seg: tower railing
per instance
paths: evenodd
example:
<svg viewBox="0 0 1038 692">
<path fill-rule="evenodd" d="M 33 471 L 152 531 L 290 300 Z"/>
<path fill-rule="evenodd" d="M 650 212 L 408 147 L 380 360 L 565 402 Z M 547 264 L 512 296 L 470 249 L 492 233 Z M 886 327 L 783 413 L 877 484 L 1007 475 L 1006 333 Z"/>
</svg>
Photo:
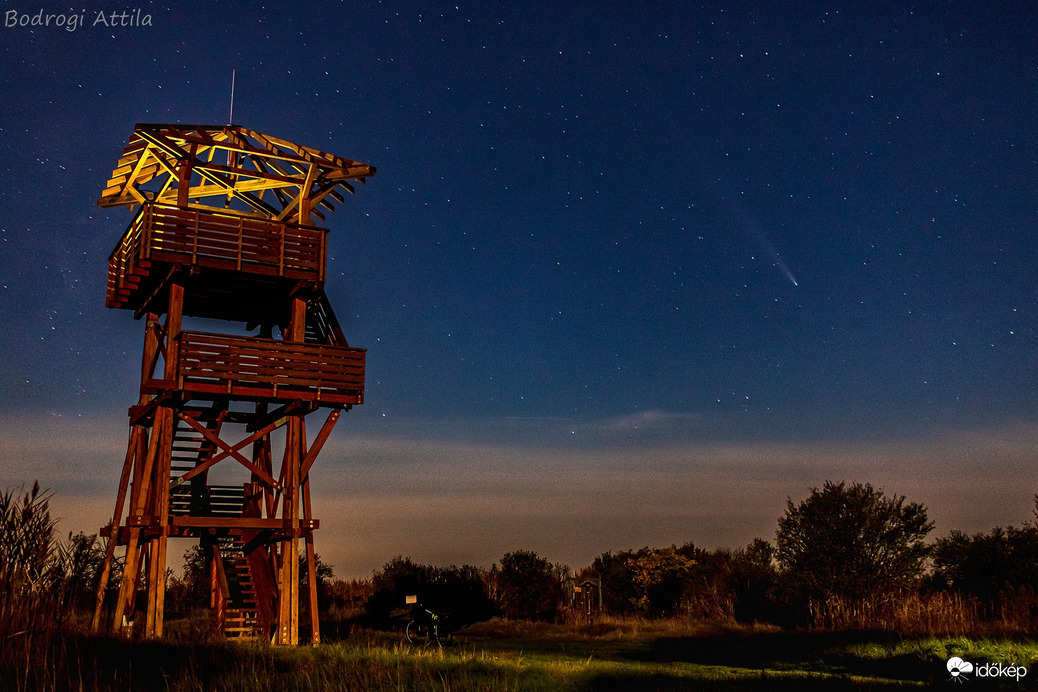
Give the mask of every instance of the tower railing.
<svg viewBox="0 0 1038 692">
<path fill-rule="evenodd" d="M 227 211 L 196 208 L 185 208 L 146 202 L 131 221 L 119 243 L 110 255 L 106 298 L 108 307 L 127 307 L 131 295 L 151 273 L 153 264 L 161 263 L 239 272 L 317 282 L 324 282 L 327 229 L 255 218 Z"/>
<path fill-rule="evenodd" d="M 144 387 L 146 392 L 174 389 L 196 398 L 223 396 L 254 400 L 303 400 L 333 405 L 363 403 L 366 349 L 189 331 L 183 331 L 176 338 L 179 342 L 175 381 L 149 380 Z"/>
</svg>

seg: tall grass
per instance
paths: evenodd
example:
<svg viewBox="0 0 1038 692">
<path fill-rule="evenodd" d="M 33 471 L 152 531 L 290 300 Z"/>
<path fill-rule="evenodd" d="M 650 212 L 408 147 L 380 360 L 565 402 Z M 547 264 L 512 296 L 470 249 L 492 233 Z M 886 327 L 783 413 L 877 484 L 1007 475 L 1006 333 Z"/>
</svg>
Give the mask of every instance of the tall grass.
<svg viewBox="0 0 1038 692">
<path fill-rule="evenodd" d="M 768 628 L 731 626 L 720 631 L 715 623 L 672 620 L 611 620 L 588 626 L 494 620 L 474 626 L 458 643 L 441 649 L 408 646 L 399 634 L 356 628 L 347 640 L 315 648 L 217 642 L 187 645 L 66 635 L 38 641 L 27 666 L 0 659 L 0 689 L 23 692 L 167 690 L 171 692 L 240 691 L 452 690 L 456 691 L 634 689 L 871 689 L 946 681 L 945 661 L 954 654 L 976 662 L 988 661 L 1032 667 L 1038 660 L 1038 643 L 956 638 L 907 639 L 783 632 Z"/>
<path fill-rule="evenodd" d="M 286 690 L 333 692 L 359 690 L 446 690 L 482 692 L 496 690 L 675 689 L 703 688 L 759 689 L 762 680 L 769 681 L 768 689 L 788 689 L 790 684 L 813 683 L 819 688 L 853 688 L 858 683 L 844 675 L 809 669 L 765 670 L 729 665 L 707 665 L 652 655 L 653 636 L 643 634 L 614 641 L 587 637 L 572 627 L 554 626 L 548 648 L 533 629 L 510 630 L 508 623 L 495 623 L 495 630 L 506 638 L 493 644 L 462 644 L 442 649 L 415 648 L 377 633 L 318 648 L 278 648 L 267 645 L 216 643 L 189 646 L 70 636 L 52 638 L 47 649 L 37 648 L 30 666 L 17 667 L 0 660 L 0 688 L 14 692 L 38 692 L 167 690 L 171 692 L 194 692 L 200 690 L 279 692 Z"/>
<path fill-rule="evenodd" d="M 899 592 L 870 600 L 849 602 L 835 597 L 808 604 L 813 629 L 821 631 L 877 630 L 893 633 L 906 637 L 1008 637 L 1033 635 L 1038 624 L 1038 599 L 1028 590 L 1003 594 L 1003 606 L 995 617 L 987 616 L 990 610 L 976 598 L 945 591 L 922 593 L 915 591 Z"/>
<path fill-rule="evenodd" d="M 40 610 L 46 610 L 48 615 L 54 610 L 54 581 L 59 574 L 53 537 L 56 521 L 49 516 L 49 494 L 41 492 L 37 482 L 31 490 L 20 496 L 10 489 L 0 493 L 0 636 L 9 637 L 24 631 L 39 620 Z"/>
<path fill-rule="evenodd" d="M 24 690 L 42 689 L 35 682 L 37 671 L 61 670 L 69 656 L 66 650 L 69 633 L 83 626 L 88 613 L 87 606 L 94 596 L 95 578 L 102 556 L 95 536 L 70 535 L 66 542 L 55 538 L 56 521 L 50 514 L 50 495 L 35 483 L 29 491 L 6 490 L 0 493 L 0 668 L 3 672 L 1 689 Z"/>
</svg>

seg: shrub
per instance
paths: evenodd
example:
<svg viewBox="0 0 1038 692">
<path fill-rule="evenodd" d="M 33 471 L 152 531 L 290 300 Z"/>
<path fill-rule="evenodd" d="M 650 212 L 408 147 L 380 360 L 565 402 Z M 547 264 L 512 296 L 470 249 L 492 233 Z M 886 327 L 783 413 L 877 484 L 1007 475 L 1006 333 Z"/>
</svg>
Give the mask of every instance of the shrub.
<svg viewBox="0 0 1038 692">
<path fill-rule="evenodd" d="M 616 554 L 606 553 L 596 558 L 590 570 L 602 578 L 603 604 L 610 613 L 625 615 L 635 614 L 650 617 L 662 617 L 680 615 L 697 618 L 732 619 L 734 612 L 734 603 L 739 594 L 740 562 L 730 551 L 720 550 L 711 553 L 688 543 L 680 547 L 672 545 L 666 548 L 643 548 L 638 551 L 624 551 Z"/>
<path fill-rule="evenodd" d="M 938 539 L 935 545 L 932 584 L 938 588 L 952 591 L 960 595 L 977 598 L 982 607 L 984 617 L 988 619 L 1004 618 L 1009 607 L 1019 611 L 1021 604 L 1027 604 L 1029 610 L 1034 607 L 1034 595 L 1038 590 L 1038 529 L 1034 525 L 1021 528 L 994 528 L 990 533 L 967 535 L 960 531 L 952 531 L 947 537 Z"/>
<path fill-rule="evenodd" d="M 786 609 L 782 606 L 777 571 L 775 565 L 775 548 L 771 543 L 757 537 L 743 550 L 734 555 L 732 561 L 731 587 L 733 591 L 733 617 L 740 622 L 770 622 L 778 624 L 789 624 Z"/>
<path fill-rule="evenodd" d="M 777 534 L 777 558 L 784 571 L 786 582 L 793 592 L 807 601 L 817 617 L 827 602 L 840 603 L 841 607 L 854 609 L 860 604 L 882 601 L 890 594 L 917 585 L 929 549 L 924 540 L 933 527 L 923 505 L 905 502 L 905 497 L 888 497 L 868 484 L 836 484 L 828 480 L 822 489 L 813 488 L 809 497 L 798 505 L 788 499 L 786 515 L 780 519 Z"/>
<path fill-rule="evenodd" d="M 535 621 L 555 621 L 558 617 L 562 602 L 562 580 L 565 576 L 563 568 L 554 569 L 548 560 L 530 551 L 519 550 L 503 555 L 497 580 L 501 612 L 505 617 Z"/>
<path fill-rule="evenodd" d="M 372 581 L 372 593 L 365 608 L 367 614 L 374 622 L 384 626 L 406 621 L 410 609 L 405 604 L 406 596 L 415 595 L 421 604 L 435 612 L 449 615 L 452 625 L 459 627 L 490 618 L 493 614 L 493 604 L 484 587 L 483 572 L 477 568 L 469 565 L 462 566 L 436 567 L 415 563 L 411 559 L 398 556 L 386 564 L 381 571 L 374 574 Z"/>
</svg>

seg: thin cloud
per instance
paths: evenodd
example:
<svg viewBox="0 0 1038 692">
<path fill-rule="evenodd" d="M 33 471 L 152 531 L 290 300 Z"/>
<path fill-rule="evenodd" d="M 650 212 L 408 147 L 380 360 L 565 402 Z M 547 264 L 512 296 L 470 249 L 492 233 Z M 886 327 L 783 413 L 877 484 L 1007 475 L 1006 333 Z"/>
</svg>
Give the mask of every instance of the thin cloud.
<svg viewBox="0 0 1038 692">
<path fill-rule="evenodd" d="M 489 564 L 511 549 L 531 548 L 552 560 L 582 566 L 604 551 L 692 541 L 705 548 L 744 546 L 755 537 L 772 538 L 787 497 L 797 502 L 826 480 L 862 481 L 928 506 L 939 536 L 953 529 L 973 532 L 1031 520 L 1034 469 L 1038 461 L 1038 424 L 1024 424 L 889 440 L 789 442 L 672 442 L 647 444 L 642 434 L 693 430 L 704 421 L 695 414 L 649 411 L 584 424 L 575 434 L 615 442 L 584 447 L 571 444 L 543 445 L 473 439 L 472 430 L 440 425 L 458 437 L 359 433 L 345 425 L 336 430 L 313 468 L 314 515 L 322 522 L 317 549 L 339 576 L 367 576 L 397 553 L 432 562 Z M 126 439 L 121 416 L 92 419 L 0 420 L 0 486 L 30 486 L 34 479 L 54 491 L 54 515 L 62 518 L 61 530 L 94 532 L 110 518 Z M 486 422 L 487 427 L 527 427 L 528 421 Z"/>
<path fill-rule="evenodd" d="M 624 437 L 641 436 L 656 436 L 666 433 L 690 434 L 703 427 L 705 418 L 701 413 L 687 412 L 675 412 L 656 409 L 650 409 L 583 424 L 582 429 L 599 433 L 607 436 L 612 435 Z"/>
</svg>

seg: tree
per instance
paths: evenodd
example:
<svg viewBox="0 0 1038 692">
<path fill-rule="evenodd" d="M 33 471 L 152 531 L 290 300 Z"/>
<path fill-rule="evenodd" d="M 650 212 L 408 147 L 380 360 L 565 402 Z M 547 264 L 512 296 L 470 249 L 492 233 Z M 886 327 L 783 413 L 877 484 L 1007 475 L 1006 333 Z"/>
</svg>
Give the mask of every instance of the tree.
<svg viewBox="0 0 1038 692">
<path fill-rule="evenodd" d="M 614 554 L 606 552 L 595 559 L 589 571 L 601 577 L 603 604 L 608 612 L 619 614 L 637 613 L 649 617 L 662 617 L 682 614 L 692 617 L 725 619 L 732 616 L 734 559 L 728 550 L 708 552 L 690 542 L 680 546 L 673 545 L 663 548 L 643 548 L 635 552 L 628 550 Z"/>
<path fill-rule="evenodd" d="M 937 539 L 934 550 L 934 572 L 932 580 L 936 586 L 977 598 L 982 605 L 987 616 L 993 618 L 1001 617 L 1008 604 L 1025 592 L 1038 593 L 1038 527 L 1026 524 L 1023 528 L 1007 527 L 996 527 L 990 533 L 969 535 L 957 530 L 951 532 L 948 537 Z"/>
<path fill-rule="evenodd" d="M 632 558 L 634 554 L 629 550 L 615 554 L 608 552 L 596 557 L 591 567 L 591 571 L 602 579 L 602 597 L 605 610 L 610 613 L 624 615 L 639 612 L 641 595 L 635 582 L 635 571 Z"/>
<path fill-rule="evenodd" d="M 690 613 L 693 600 L 699 601 L 701 593 L 708 582 L 709 569 L 703 569 L 709 557 L 706 551 L 695 547 L 691 542 L 680 547 L 674 546 L 654 549 L 644 548 L 631 557 L 635 586 L 640 594 L 639 603 L 642 612 L 651 617 L 675 615 L 682 610 Z"/>
<path fill-rule="evenodd" d="M 776 555 L 790 586 L 802 596 L 824 602 L 832 597 L 845 603 L 861 603 L 911 585 L 917 581 L 929 550 L 923 541 L 934 526 L 928 520 L 925 506 L 915 503 L 906 503 L 903 496 L 888 497 L 868 484 L 855 483 L 851 485 L 827 481 L 822 489 L 813 488 L 809 497 L 798 505 L 787 499 L 786 515 L 779 520 Z"/>
<path fill-rule="evenodd" d="M 548 560 L 539 556 L 535 552 L 520 550 L 508 553 L 502 557 L 498 579 L 498 585 L 502 614 L 510 618 L 520 619 L 554 621 L 557 617 L 562 601 L 561 576 L 553 569 Z"/>
<path fill-rule="evenodd" d="M 365 606 L 365 611 L 370 618 L 383 625 L 406 622 L 410 608 L 406 603 L 406 598 L 413 595 L 424 606 L 442 615 L 448 615 L 453 626 L 459 627 L 490 618 L 493 613 L 493 604 L 484 587 L 483 572 L 477 567 L 466 565 L 462 566 L 436 567 L 417 563 L 408 558 L 398 556 L 373 575 L 371 584 L 372 592 Z"/>
<path fill-rule="evenodd" d="M 428 600 L 435 580 L 435 571 L 433 567 L 414 562 L 410 557 L 397 556 L 384 565 L 382 569 L 374 574 L 372 580 L 372 594 L 365 607 L 368 616 L 383 625 L 391 624 L 394 619 L 406 619 L 408 610 L 405 606 L 405 598 L 410 595 L 416 596 L 421 600 Z"/>
<path fill-rule="evenodd" d="M 775 548 L 771 543 L 756 537 L 747 547 L 734 555 L 732 563 L 733 616 L 740 622 L 766 621 L 771 622 L 781 622 L 785 620 L 779 600 L 778 575 L 775 566 Z"/>
</svg>

